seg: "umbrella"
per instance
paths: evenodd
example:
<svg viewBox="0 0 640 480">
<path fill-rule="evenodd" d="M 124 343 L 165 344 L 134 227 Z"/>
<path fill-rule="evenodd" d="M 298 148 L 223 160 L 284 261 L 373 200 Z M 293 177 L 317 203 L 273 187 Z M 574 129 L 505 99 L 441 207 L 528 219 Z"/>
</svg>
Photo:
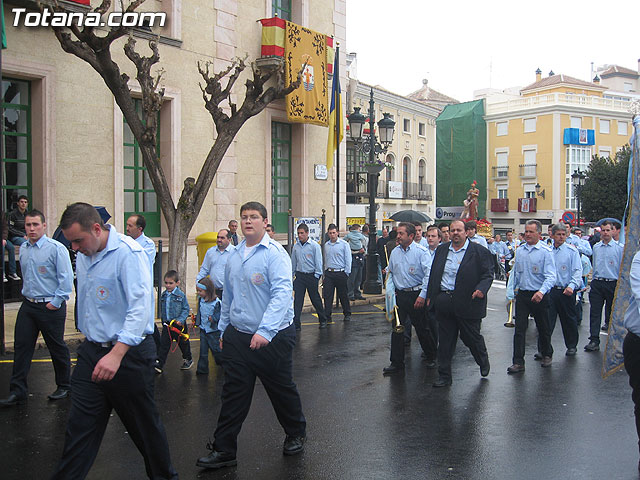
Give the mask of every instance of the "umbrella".
<svg viewBox="0 0 640 480">
<path fill-rule="evenodd" d="M 389 218 L 392 220 L 402 222 L 432 222 L 432 220 L 429 216 L 424 213 L 414 210 L 403 210 L 395 213 Z"/>
<path fill-rule="evenodd" d="M 620 224 L 622 224 L 623 223 L 619 220 L 615 218 L 610 217 L 606 217 L 601 219 L 596 222 L 596 226 L 601 226 L 605 221 L 616 222 Z"/>
<path fill-rule="evenodd" d="M 68 248 L 70 247 L 70 243 L 64 236 L 60 227 L 58 226 L 53 235 L 53 239 L 57 240 Z M 101 206 L 95 207 L 104 223 L 105 223 L 112 217 L 108 212 L 105 207 Z"/>
</svg>

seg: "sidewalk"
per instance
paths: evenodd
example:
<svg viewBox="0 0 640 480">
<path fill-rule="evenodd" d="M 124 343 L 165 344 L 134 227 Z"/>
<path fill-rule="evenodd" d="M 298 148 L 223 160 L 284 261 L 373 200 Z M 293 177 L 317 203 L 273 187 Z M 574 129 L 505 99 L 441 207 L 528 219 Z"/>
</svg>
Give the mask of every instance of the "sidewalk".
<svg viewBox="0 0 640 480">
<path fill-rule="evenodd" d="M 13 353 L 14 339 L 14 331 L 17 315 L 22 302 L 12 302 L 5 305 L 4 311 L 5 339 L 5 348 L 8 353 Z M 74 322 L 74 314 L 75 294 L 74 293 L 67 304 L 67 318 L 64 337 L 68 345 L 72 347 L 79 343 L 84 339 L 84 335 L 76 330 Z M 377 295 L 366 295 L 364 300 L 358 300 L 352 303 L 352 305 L 360 305 L 376 303 L 384 303 L 384 293 Z M 303 309 L 303 313 L 308 313 L 314 311 L 308 296 L 306 294 Z M 194 310 L 197 303 L 195 294 L 187 295 L 189 304 Z M 46 348 L 43 338 L 39 335 L 36 348 Z"/>
</svg>

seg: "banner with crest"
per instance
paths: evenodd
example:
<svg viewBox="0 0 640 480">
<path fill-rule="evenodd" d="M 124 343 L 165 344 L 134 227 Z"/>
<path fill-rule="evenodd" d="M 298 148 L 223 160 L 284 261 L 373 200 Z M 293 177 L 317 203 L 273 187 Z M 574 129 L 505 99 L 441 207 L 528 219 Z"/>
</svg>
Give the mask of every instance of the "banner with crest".
<svg viewBox="0 0 640 480">
<path fill-rule="evenodd" d="M 310 123 L 327 127 L 329 114 L 328 107 L 327 60 L 327 36 L 291 22 L 287 22 L 285 37 L 285 85 L 287 86 L 294 82 L 300 69 L 306 64 L 302 77 L 301 85 L 286 97 L 286 108 L 288 121 L 298 123 Z"/>
</svg>

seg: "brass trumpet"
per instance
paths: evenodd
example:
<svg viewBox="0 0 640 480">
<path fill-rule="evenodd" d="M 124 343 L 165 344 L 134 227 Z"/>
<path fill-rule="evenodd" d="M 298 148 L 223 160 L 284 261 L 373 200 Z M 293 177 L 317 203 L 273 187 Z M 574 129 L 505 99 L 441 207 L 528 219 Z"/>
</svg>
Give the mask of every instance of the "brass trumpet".
<svg viewBox="0 0 640 480">
<path fill-rule="evenodd" d="M 514 302 L 512 299 L 509 303 L 508 314 L 508 321 L 503 325 L 506 327 L 511 328 L 515 327 L 515 325 L 513 319 L 513 306 Z"/>
</svg>

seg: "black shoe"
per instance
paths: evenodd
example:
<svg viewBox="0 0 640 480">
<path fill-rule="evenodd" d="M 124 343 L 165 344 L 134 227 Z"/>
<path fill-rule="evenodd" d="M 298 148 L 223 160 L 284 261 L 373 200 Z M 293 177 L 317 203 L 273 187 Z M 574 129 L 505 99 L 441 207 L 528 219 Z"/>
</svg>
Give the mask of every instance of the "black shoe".
<svg viewBox="0 0 640 480">
<path fill-rule="evenodd" d="M 536 352 L 533 357 L 535 361 L 541 361 L 543 358 L 543 356 L 538 352 Z"/>
<path fill-rule="evenodd" d="M 18 397 L 15 393 L 11 392 L 7 398 L 5 399 L 0 400 L 0 408 L 9 407 L 26 403 L 26 398 L 22 398 Z"/>
<path fill-rule="evenodd" d="M 565 354 L 567 356 L 575 356 L 577 352 L 577 349 L 575 348 L 568 348 Z"/>
<path fill-rule="evenodd" d="M 490 365 L 488 356 L 480 367 L 480 372 L 482 377 L 486 377 L 489 375 L 490 371 Z"/>
<path fill-rule="evenodd" d="M 387 367 L 383 368 L 383 375 L 387 376 L 390 375 L 400 374 L 404 372 L 404 365 L 400 366 L 392 364 L 391 364 Z"/>
<path fill-rule="evenodd" d="M 344 317 L 343 321 L 346 322 L 351 321 L 351 314 L 345 314 Z"/>
<path fill-rule="evenodd" d="M 592 352 L 599 351 L 599 343 L 593 342 L 595 341 L 590 341 L 584 348 L 585 351 Z"/>
<path fill-rule="evenodd" d="M 436 362 L 433 360 L 426 360 L 425 365 L 428 369 L 435 369 L 437 366 Z"/>
<path fill-rule="evenodd" d="M 228 466 L 237 466 L 237 461 L 235 456 L 229 453 L 216 451 L 214 449 L 210 454 L 204 457 L 199 458 L 196 463 L 196 466 L 203 468 L 215 469 Z"/>
<path fill-rule="evenodd" d="M 452 385 L 452 380 L 447 380 L 440 378 L 439 378 L 436 382 L 432 384 L 433 388 L 438 388 L 447 387 Z"/>
<path fill-rule="evenodd" d="M 608 331 L 609 326 L 605 324 L 605 326 L 604 324 L 601 328 L 601 331 L 606 332 Z"/>
<path fill-rule="evenodd" d="M 304 451 L 305 437 L 296 437 L 287 435 L 284 442 L 283 449 L 283 454 L 289 456 L 298 454 Z"/>
<path fill-rule="evenodd" d="M 525 366 L 523 365 L 518 364 L 514 364 L 507 368 L 507 372 L 508 374 L 512 374 L 521 373 L 525 371 Z"/>
<path fill-rule="evenodd" d="M 323 321 L 319 322 L 319 329 L 326 329 L 327 327 L 327 323 L 326 321 L 322 322 Z"/>
<path fill-rule="evenodd" d="M 53 401 L 63 399 L 68 397 L 70 393 L 70 390 L 66 388 L 60 387 L 58 387 L 56 391 L 49 395 L 48 396 L 49 400 Z"/>
<path fill-rule="evenodd" d="M 361 296 L 357 296 L 356 295 L 355 300 L 365 300 L 365 296 L 364 298 L 361 294 Z"/>
<path fill-rule="evenodd" d="M 548 356 L 545 356 L 542 360 L 541 367 L 546 368 L 548 368 L 552 366 L 552 357 Z"/>
</svg>

